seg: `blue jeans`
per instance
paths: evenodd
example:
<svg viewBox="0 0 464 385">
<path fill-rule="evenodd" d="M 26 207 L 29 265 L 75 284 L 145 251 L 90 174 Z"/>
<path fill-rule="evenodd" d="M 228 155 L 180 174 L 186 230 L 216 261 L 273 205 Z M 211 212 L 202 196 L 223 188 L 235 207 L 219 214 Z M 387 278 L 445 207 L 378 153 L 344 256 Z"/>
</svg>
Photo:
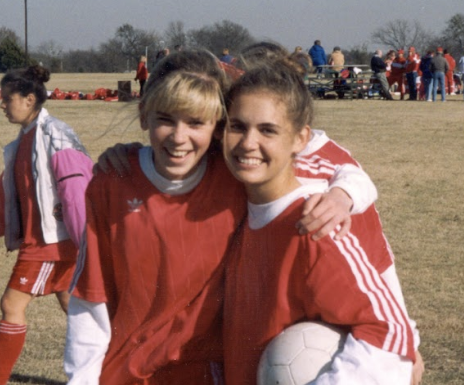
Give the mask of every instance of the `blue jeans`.
<svg viewBox="0 0 464 385">
<path fill-rule="evenodd" d="M 438 85 L 438 83 L 440 83 L 441 93 L 441 101 L 445 101 L 446 94 L 445 81 L 445 76 L 444 72 L 434 72 L 433 75 L 433 99 L 434 103 L 436 100 Z"/>
<path fill-rule="evenodd" d="M 406 77 L 409 89 L 409 100 L 417 100 L 417 88 L 416 86 L 417 72 L 409 72 L 411 73 L 406 73 Z"/>
<path fill-rule="evenodd" d="M 425 99 L 428 100 L 432 100 L 432 93 L 433 83 L 433 79 L 432 77 L 428 78 L 424 77 L 423 78 L 422 80 L 424 85 Z"/>
</svg>

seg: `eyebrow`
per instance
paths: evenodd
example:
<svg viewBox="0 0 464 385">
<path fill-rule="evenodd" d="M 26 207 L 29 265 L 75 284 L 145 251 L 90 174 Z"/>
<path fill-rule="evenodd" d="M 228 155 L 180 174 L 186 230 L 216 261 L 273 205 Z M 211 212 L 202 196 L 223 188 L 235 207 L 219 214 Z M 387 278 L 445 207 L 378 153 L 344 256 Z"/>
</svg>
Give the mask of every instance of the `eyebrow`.
<svg viewBox="0 0 464 385">
<path fill-rule="evenodd" d="M 281 129 L 281 126 L 277 124 L 269 122 L 258 123 L 258 127 L 270 127 L 278 129 Z M 234 123 L 238 123 L 245 124 L 243 121 L 238 118 L 231 118 L 230 117 L 229 122 Z"/>
</svg>

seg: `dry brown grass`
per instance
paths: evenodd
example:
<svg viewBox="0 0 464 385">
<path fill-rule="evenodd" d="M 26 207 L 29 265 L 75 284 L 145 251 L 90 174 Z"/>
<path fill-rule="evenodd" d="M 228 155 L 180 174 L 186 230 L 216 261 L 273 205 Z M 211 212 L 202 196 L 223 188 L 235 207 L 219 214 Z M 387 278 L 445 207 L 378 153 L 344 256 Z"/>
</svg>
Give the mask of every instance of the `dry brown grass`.
<svg viewBox="0 0 464 385">
<path fill-rule="evenodd" d="M 447 384 L 460 385 L 464 384 L 464 323 L 461 318 L 464 313 L 463 291 L 464 273 L 464 200 L 460 192 L 464 184 L 463 164 L 464 130 L 464 103 L 461 96 L 454 96 L 445 103 L 324 100 L 316 102 L 317 116 L 313 126 L 327 131 L 332 138 L 351 151 L 376 183 L 380 195 L 377 205 L 389 240 L 396 255 L 398 270 L 411 316 L 417 320 L 422 336 L 421 349 L 427 369 L 423 384 L 436 385 Z M 62 355 L 65 320 L 54 299 L 50 297 L 34 301 L 29 310 L 29 330 L 25 349 L 14 371 L 17 384 L 57 384 L 66 381 L 62 369 Z M 48 101 L 47 107 L 51 113 L 72 125 L 80 135 L 94 160 L 107 147 L 118 141 L 142 140 L 145 136 L 132 120 L 136 113 L 135 106 L 119 103 L 72 101 Z M 55 75 L 50 89 L 56 86 L 63 90 L 73 89 L 92 92 L 97 87 L 117 88 L 117 81 L 130 79 L 132 74 L 94 75 Z M 0 291 L 5 286 L 15 255 L 8 258 L 3 250 L 0 256 Z M 15 137 L 17 130 L 1 116 L 2 146 Z M 100 136 L 111 128 L 105 136 Z"/>
</svg>

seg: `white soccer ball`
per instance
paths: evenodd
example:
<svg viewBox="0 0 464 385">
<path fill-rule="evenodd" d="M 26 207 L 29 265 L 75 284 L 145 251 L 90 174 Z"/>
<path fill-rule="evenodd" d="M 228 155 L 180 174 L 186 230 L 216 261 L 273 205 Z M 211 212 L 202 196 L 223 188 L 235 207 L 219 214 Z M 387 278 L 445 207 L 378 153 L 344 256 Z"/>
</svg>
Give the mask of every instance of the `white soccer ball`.
<svg viewBox="0 0 464 385">
<path fill-rule="evenodd" d="M 275 337 L 268 345 L 262 354 L 258 368 L 258 385 L 306 385 L 331 368 L 332 359 L 335 354 L 342 350 L 346 337 L 345 333 L 333 326 L 317 322 L 303 322 L 290 326 Z"/>
</svg>

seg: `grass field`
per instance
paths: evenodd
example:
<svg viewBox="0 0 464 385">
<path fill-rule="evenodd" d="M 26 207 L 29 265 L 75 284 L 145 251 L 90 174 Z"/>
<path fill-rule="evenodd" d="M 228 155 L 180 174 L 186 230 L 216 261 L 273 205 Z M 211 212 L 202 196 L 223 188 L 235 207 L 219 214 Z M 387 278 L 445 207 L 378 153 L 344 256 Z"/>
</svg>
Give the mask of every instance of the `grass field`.
<svg viewBox="0 0 464 385">
<path fill-rule="evenodd" d="M 417 321 L 421 334 L 421 350 L 426 367 L 423 385 L 464 384 L 464 299 L 464 200 L 461 193 L 464 183 L 464 102 L 461 96 L 452 96 L 447 103 L 406 102 L 389 102 L 374 100 L 330 100 L 316 101 L 316 118 L 313 127 L 324 130 L 341 145 L 349 149 L 375 182 L 379 191 L 377 207 L 380 212 L 385 231 L 395 253 L 398 271 L 411 317 Z M 35 300 L 28 311 L 29 327 L 25 349 L 14 370 L 13 384 L 63 384 L 66 380 L 62 367 L 62 355 L 66 320 L 53 297 Z M 137 126 L 135 105 L 115 102 L 91 101 L 48 101 L 46 105 L 50 113 L 72 125 L 79 134 L 94 160 L 107 147 L 117 142 L 140 141 L 145 140 L 145 135 Z M 57 87 L 64 91 L 75 90 L 87 93 L 101 87 L 116 89 L 118 80 L 130 80 L 134 74 L 54 75 L 48 89 Z M 8 256 L 3 247 L 0 253 L 0 291 L 4 288 L 15 260 L 15 254 Z M 1 139 L 0 145 L 4 146 L 17 135 L 18 127 L 9 124 L 2 114 L 0 118 Z"/>
</svg>

